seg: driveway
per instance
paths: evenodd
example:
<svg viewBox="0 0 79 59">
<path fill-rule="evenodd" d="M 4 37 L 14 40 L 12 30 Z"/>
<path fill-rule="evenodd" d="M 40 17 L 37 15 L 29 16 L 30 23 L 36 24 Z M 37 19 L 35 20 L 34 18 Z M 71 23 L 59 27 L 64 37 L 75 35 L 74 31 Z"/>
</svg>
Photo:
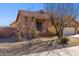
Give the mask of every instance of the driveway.
<svg viewBox="0 0 79 59">
<path fill-rule="evenodd" d="M 75 35 L 68 36 L 70 37 L 79 38 L 79 34 L 77 34 Z"/>
<path fill-rule="evenodd" d="M 75 47 L 64 48 L 55 50 L 42 52 L 38 53 L 29 54 L 28 56 L 79 56 L 79 46 L 75 46 Z M 25 56 L 24 54 L 23 56 Z"/>
</svg>

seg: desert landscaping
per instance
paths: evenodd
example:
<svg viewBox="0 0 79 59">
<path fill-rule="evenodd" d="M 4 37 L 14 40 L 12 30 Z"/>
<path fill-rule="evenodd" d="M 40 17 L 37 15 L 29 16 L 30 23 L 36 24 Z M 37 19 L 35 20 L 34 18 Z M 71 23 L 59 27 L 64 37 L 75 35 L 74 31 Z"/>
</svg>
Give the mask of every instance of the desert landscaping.
<svg viewBox="0 0 79 59">
<path fill-rule="evenodd" d="M 79 55 L 79 21 L 76 20 L 76 16 L 79 15 L 78 13 L 77 15 L 77 10 L 75 9 L 73 9 L 74 3 L 71 7 L 71 4 L 48 4 L 44 5 L 46 6 L 44 10 L 39 10 L 35 11 L 25 10 L 19 9 L 17 13 L 16 18 L 13 22 L 10 22 L 9 26 L 0 26 L 0 56 L 72 56 L 76 55 L 75 56 Z"/>
<path fill-rule="evenodd" d="M 7 56 L 5 55 L 10 56 L 55 56 L 53 55 L 58 56 L 68 56 L 79 55 L 78 53 L 79 51 L 78 52 L 79 47 L 78 49 L 79 45 L 78 47 L 79 43 L 78 44 L 79 40 L 78 39 L 79 37 L 77 38 L 74 37 L 74 34 L 72 38 L 72 36 L 69 37 L 70 39 L 68 43 L 69 44 L 64 45 L 58 44 L 54 41 L 56 37 L 52 38 L 54 37 L 49 38 L 41 37 L 37 39 L 32 40 L 31 42 L 33 43 L 30 43 L 30 41 L 26 41 L 11 43 L 6 43 L 8 42 L 4 43 L 0 43 L 0 55 L 3 56 Z"/>
</svg>

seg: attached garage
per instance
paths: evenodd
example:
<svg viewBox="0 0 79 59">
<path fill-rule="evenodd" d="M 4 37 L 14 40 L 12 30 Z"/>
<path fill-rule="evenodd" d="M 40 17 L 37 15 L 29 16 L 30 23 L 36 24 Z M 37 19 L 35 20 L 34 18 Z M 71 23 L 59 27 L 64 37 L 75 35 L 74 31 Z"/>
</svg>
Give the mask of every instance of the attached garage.
<svg viewBox="0 0 79 59">
<path fill-rule="evenodd" d="M 65 29 L 64 27 L 63 34 L 64 35 L 71 35 L 75 34 L 75 28 L 73 27 L 66 27 Z"/>
</svg>

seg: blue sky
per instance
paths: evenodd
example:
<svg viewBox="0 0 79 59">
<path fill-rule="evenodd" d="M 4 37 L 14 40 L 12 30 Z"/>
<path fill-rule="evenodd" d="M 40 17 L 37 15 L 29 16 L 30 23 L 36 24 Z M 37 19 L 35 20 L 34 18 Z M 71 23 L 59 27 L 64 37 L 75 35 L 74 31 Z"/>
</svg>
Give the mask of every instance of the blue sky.
<svg viewBox="0 0 79 59">
<path fill-rule="evenodd" d="M 34 11 L 44 9 L 44 5 L 41 3 L 36 3 L 38 4 L 34 3 L 0 3 L 0 25 L 2 25 L 9 26 L 7 25 L 11 24 L 12 21 L 13 23 L 14 19 L 15 21 L 19 10 L 27 10 Z M 76 3 L 75 6 L 75 8 L 79 10 L 79 4 Z M 79 18 L 79 17 L 77 18 L 78 20 Z"/>
<path fill-rule="evenodd" d="M 25 4 L 23 3 L 14 4 L 10 3 L 3 3 L 1 4 L 0 2 L 0 25 L 4 25 L 7 26 L 16 19 L 16 17 L 19 9 L 20 10 L 30 10 L 34 11 L 38 10 L 43 9 L 43 4 L 39 4 L 41 3 L 37 4 L 33 3 L 35 4 L 31 3 L 32 4 L 26 3 Z"/>
</svg>

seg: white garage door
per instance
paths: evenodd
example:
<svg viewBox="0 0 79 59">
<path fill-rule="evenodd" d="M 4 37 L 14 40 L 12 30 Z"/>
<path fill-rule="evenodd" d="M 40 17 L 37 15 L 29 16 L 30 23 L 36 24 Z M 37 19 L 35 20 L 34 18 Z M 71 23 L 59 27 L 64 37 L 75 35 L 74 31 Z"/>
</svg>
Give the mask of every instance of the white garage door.
<svg viewBox="0 0 79 59">
<path fill-rule="evenodd" d="M 66 27 L 65 29 L 64 27 L 63 34 L 64 35 L 68 35 L 75 34 L 75 28 L 71 27 Z"/>
</svg>

